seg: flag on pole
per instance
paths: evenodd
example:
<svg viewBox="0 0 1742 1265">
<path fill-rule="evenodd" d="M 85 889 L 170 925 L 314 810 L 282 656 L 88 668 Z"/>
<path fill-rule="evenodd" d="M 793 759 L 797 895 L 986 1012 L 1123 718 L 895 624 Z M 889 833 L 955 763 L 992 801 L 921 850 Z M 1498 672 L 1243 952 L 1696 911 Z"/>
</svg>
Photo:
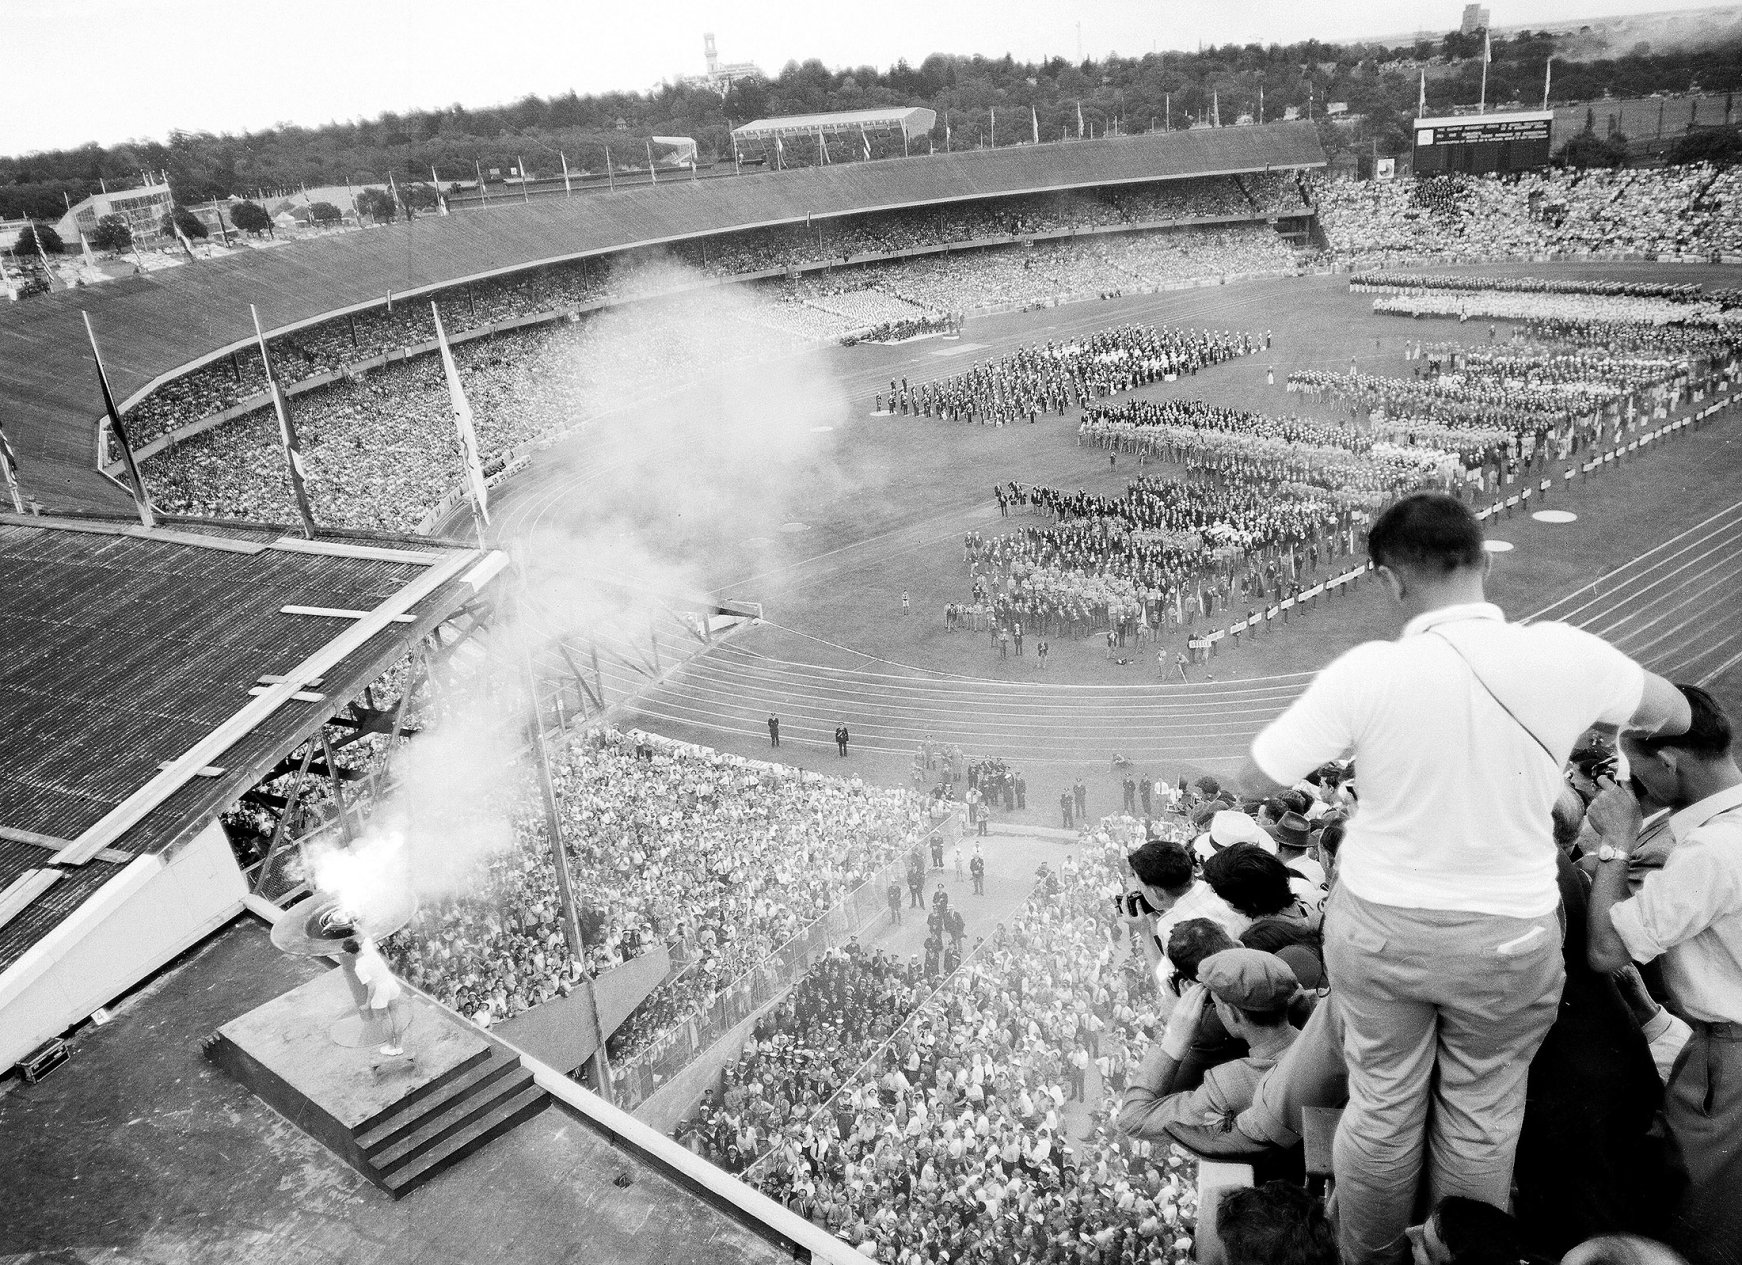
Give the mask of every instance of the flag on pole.
<svg viewBox="0 0 1742 1265">
<path fill-rule="evenodd" d="M 991 107 L 990 112 L 989 142 L 992 148 L 996 148 L 996 112 L 995 107 Z"/>
<path fill-rule="evenodd" d="M 482 176 L 481 166 L 476 159 L 474 165 L 483 206 L 488 208 L 488 202 L 487 187 Z"/>
<path fill-rule="evenodd" d="M 1418 93 L 1418 117 L 1426 117 L 1426 108 L 1425 68 L 1420 73 Z"/>
<path fill-rule="evenodd" d="M 315 524 L 305 482 L 305 468 L 288 400 L 273 370 L 267 344 L 255 305 L 249 304 L 268 386 L 279 423 L 281 442 L 295 499 L 306 537 L 313 540 L 315 534 Z"/>
<path fill-rule="evenodd" d="M 448 203 L 441 191 L 440 181 L 433 164 L 430 169 L 432 180 L 432 187 L 437 198 L 439 213 L 446 217 L 449 213 Z"/>
<path fill-rule="evenodd" d="M 818 135 L 820 153 L 822 164 L 827 165 L 831 160 L 826 145 L 826 139 L 820 127 Z"/>
<path fill-rule="evenodd" d="M 866 131 L 862 126 L 860 129 L 864 156 L 865 160 L 868 161 L 872 158 L 872 151 Z"/>
<path fill-rule="evenodd" d="M 1550 107 L 1550 89 L 1552 78 L 1552 53 L 1545 62 L 1545 73 L 1543 103 L 1542 107 L 1546 112 Z"/>
<path fill-rule="evenodd" d="M 1033 143 L 1038 145 L 1040 141 L 1038 126 L 1038 117 L 1036 108 L 1031 104 L 1031 119 Z"/>
<path fill-rule="evenodd" d="M 480 544 L 484 542 L 486 528 L 489 522 L 487 499 L 488 494 L 471 412 L 447 340 L 437 305 L 433 300 L 431 304 L 444 369 L 449 388 L 460 449 L 472 492 L 472 510 Z"/>
<path fill-rule="evenodd" d="M 951 147 L 951 128 L 948 120 L 948 116 L 946 111 L 945 124 L 946 148 L 946 152 L 949 152 Z"/>
<path fill-rule="evenodd" d="M 0 425 L 0 471 L 3 471 L 15 513 L 25 513 L 25 507 L 18 478 L 18 464 L 16 455 L 5 435 L 3 425 Z"/>
<path fill-rule="evenodd" d="M 1076 109 L 1078 128 L 1078 137 L 1082 140 L 1084 133 L 1084 121 L 1082 109 L 1080 101 L 1076 102 Z"/>
<path fill-rule="evenodd" d="M 155 528 L 155 517 L 148 493 L 142 479 L 112 394 L 88 312 L 81 311 L 94 359 L 106 417 L 111 435 L 120 451 L 128 482 L 142 525 L 148 529 Z"/>
<path fill-rule="evenodd" d="M 214 199 L 213 208 L 225 245 L 229 246 L 229 231 L 223 217 L 223 203 Z"/>
<path fill-rule="evenodd" d="M 651 140 L 646 141 L 646 151 L 651 183 L 657 184 L 657 177 L 651 147 Z"/>
<path fill-rule="evenodd" d="M 172 225 L 179 241 L 191 262 L 197 262 L 197 258 L 192 250 L 191 243 L 185 234 L 173 210 L 170 213 Z"/>
<path fill-rule="evenodd" d="M 612 162 L 611 153 L 607 145 L 605 148 L 605 154 L 607 166 L 608 187 L 614 191 L 614 174 Z"/>
<path fill-rule="evenodd" d="M 389 178 L 390 188 L 397 215 L 397 209 L 401 204 L 400 196 L 392 172 L 389 170 Z M 406 207 L 406 217 L 409 221 L 410 215 L 409 207 Z"/>
<path fill-rule="evenodd" d="M 572 185 L 569 171 L 566 161 L 566 154 L 559 152 L 559 157 L 561 158 L 563 175 L 565 187 L 565 196 L 572 196 Z"/>
<path fill-rule="evenodd" d="M 95 261 L 89 242 L 81 228 L 79 234 L 83 258 L 85 263 L 89 267 L 95 267 Z"/>
<path fill-rule="evenodd" d="M 523 201 L 529 201 L 529 188 L 530 176 L 522 155 L 517 158 L 519 165 L 519 173 L 522 185 Z"/>
<path fill-rule="evenodd" d="M 783 168 L 784 145 L 780 136 L 776 135 L 775 139 L 776 143 L 777 169 Z"/>
</svg>

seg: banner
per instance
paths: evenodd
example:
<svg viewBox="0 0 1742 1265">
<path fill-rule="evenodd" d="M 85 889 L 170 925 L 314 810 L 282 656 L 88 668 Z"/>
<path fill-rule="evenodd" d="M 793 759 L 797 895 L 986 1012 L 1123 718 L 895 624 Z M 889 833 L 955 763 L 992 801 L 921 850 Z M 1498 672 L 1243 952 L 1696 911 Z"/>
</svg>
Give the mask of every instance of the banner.
<svg viewBox="0 0 1742 1265">
<path fill-rule="evenodd" d="M 485 528 L 490 522 L 487 502 L 488 494 L 472 416 L 445 333 L 436 303 L 432 300 L 431 305 L 445 374 L 448 382 L 461 454 L 472 493 L 473 512 L 480 543 L 485 540 Z"/>
</svg>

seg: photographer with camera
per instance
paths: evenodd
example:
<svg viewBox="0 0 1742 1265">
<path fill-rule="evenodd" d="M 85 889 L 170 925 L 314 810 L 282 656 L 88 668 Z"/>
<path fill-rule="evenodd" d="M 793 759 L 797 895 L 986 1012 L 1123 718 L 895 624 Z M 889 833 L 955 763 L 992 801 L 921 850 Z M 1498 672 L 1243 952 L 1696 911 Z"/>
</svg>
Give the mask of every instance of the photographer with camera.
<svg viewBox="0 0 1742 1265">
<path fill-rule="evenodd" d="M 1660 958 L 1671 1005 L 1689 1022 L 1693 1032 L 1668 1081 L 1663 1102 L 1673 1168 L 1681 1188 L 1671 1224 L 1671 1242 L 1698 1265 L 1734 1265 L 1742 1260 L 1742 773 L 1732 752 L 1732 724 L 1705 690 L 1680 686 L 1693 718 L 1686 733 L 1671 737 L 1624 733 L 1620 742 L 1631 772 L 1632 787 L 1606 779 L 1588 814 L 1602 842 L 1590 899 L 1587 957 L 1593 970 L 1611 971 Z M 1670 807 L 1668 830 L 1675 840 L 1661 869 L 1647 874 L 1635 895 L 1629 896 L 1629 863 L 1640 834 L 1642 797 Z"/>
<path fill-rule="evenodd" d="M 1512 625 L 1484 595 L 1489 561 L 1481 524 L 1465 504 L 1443 493 L 1414 493 L 1385 508 L 1369 530 L 1368 550 L 1379 581 L 1407 617 L 1399 640 L 1362 643 L 1325 667 L 1296 702 L 1255 739 L 1241 782 L 1248 795 L 1275 796 L 1323 764 L 1352 754 L 1360 771 L 1360 809 L 1350 818 L 1324 923 L 1325 960 L 1342 1029 L 1351 1098 L 1333 1144 L 1341 1249 L 1347 1265 L 1394 1265 L 1409 1255 L 1405 1236 L 1422 1184 L 1438 1195 L 1460 1195 L 1508 1205 L 1529 1065 L 1556 1016 L 1564 978 L 1552 811 L 1573 746 L 1592 725 L 1635 725 L 1663 735 L 1686 731 L 1689 704 L 1674 688 L 1592 634 L 1554 621 Z"/>
<path fill-rule="evenodd" d="M 1189 919 L 1202 918 L 1212 920 L 1236 937 L 1248 921 L 1232 909 L 1215 891 L 1198 877 L 1192 855 L 1183 844 L 1162 840 L 1150 840 L 1126 856 L 1130 874 L 1126 890 L 1115 898 L 1119 911 L 1129 922 L 1133 945 L 1142 951 L 1147 966 L 1157 981 L 1164 1014 L 1172 1009 L 1173 996 L 1166 986 L 1174 969 L 1166 954 L 1168 936 L 1176 925 Z"/>
</svg>

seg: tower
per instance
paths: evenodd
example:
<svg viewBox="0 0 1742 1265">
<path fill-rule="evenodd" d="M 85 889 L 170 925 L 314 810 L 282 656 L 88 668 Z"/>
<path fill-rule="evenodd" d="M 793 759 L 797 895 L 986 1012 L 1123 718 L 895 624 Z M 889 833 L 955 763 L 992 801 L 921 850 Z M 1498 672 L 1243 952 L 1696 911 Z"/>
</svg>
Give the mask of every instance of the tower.
<svg viewBox="0 0 1742 1265">
<path fill-rule="evenodd" d="M 704 33 L 704 51 L 707 74 L 710 79 L 717 77 L 718 69 L 718 61 L 714 33 Z"/>
</svg>

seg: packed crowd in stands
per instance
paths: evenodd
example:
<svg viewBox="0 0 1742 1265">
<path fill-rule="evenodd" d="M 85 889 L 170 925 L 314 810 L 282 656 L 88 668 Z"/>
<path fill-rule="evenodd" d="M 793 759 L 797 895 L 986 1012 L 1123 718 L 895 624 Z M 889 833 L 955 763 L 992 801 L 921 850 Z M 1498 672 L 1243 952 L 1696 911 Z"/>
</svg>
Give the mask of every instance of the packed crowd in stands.
<svg viewBox="0 0 1742 1265">
<path fill-rule="evenodd" d="M 655 251 L 626 252 L 609 260 L 583 260 L 452 287 L 436 295 L 448 334 L 542 314 L 565 313 L 696 284 L 696 274 L 733 277 L 969 242 L 1149 225 L 1180 220 L 1299 214 L 1307 209 L 1292 176 L 1271 174 L 1191 179 L 1111 191 L 1027 196 L 954 206 L 875 213 L 811 227 L 794 225 L 724 234 Z M 273 337 L 269 344 L 280 381 L 292 383 L 373 360 L 400 348 L 429 345 L 436 336 L 428 295 L 407 299 L 387 296 L 380 306 Z M 1262 225 L 1236 233 L 1248 250 L 1218 249 L 1195 267 L 1159 251 L 1152 266 L 1129 268 L 1103 263 L 1103 251 L 1118 255 L 1122 233 L 1104 238 L 1102 251 L 1064 251 L 1011 296 L 990 302 L 1031 302 L 1065 293 L 1075 294 L 1283 265 L 1290 255 L 1273 233 Z M 232 408 L 266 390 L 259 351 L 249 348 L 164 384 L 127 412 L 130 442 L 140 446 L 180 427 Z M 799 326 L 807 336 L 829 338 L 901 317 L 884 314 L 832 327 L 819 319 Z M 938 302 L 937 282 L 915 281 L 919 305 L 930 311 L 956 311 L 973 304 Z M 673 259 L 689 271 L 676 273 L 667 266 Z M 1276 250 L 1256 250 L 1267 237 Z M 894 302 L 899 293 L 880 284 Z"/>
<path fill-rule="evenodd" d="M 657 942 L 667 944 L 678 969 L 611 1038 L 611 1055 L 621 1059 L 656 1044 L 669 1029 L 702 1008 L 883 866 L 914 847 L 922 805 L 909 792 L 880 789 L 689 747 L 646 735 L 605 730 L 578 737 L 551 763 L 557 803 L 576 887 L 587 959 L 578 963 L 568 955 L 562 935 L 554 867 L 540 817 L 524 813 L 513 848 L 488 858 L 465 893 L 424 907 L 410 926 L 383 943 L 396 972 L 486 1026 L 571 990 L 581 977 L 618 966 Z"/>
<path fill-rule="evenodd" d="M 1582 256 L 1616 253 L 1698 258 L 1742 254 L 1742 168 L 1699 164 L 1647 170 L 1550 169 L 1503 178 L 1454 174 L 1384 182 L 1320 178 L 1311 187 L 1322 226 L 1335 252 L 1358 259 L 1436 260 L 1453 261 L 1559 254 Z"/>
<path fill-rule="evenodd" d="M 867 954 L 856 941 L 824 955 L 775 1007 L 757 1019 L 738 1062 L 725 1070 L 718 1094 L 709 1088 L 694 1116 L 678 1129 L 676 1136 L 698 1154 L 730 1172 L 741 1173 L 766 1152 L 768 1138 L 818 1110 L 902 1024 L 931 987 L 917 961 L 901 962 L 878 950 Z"/>
<path fill-rule="evenodd" d="M 1097 399 L 1188 374 L 1254 351 L 1254 336 L 1246 332 L 1184 330 L 1171 327 L 1128 325 L 1101 330 L 1070 342 L 1031 346 L 956 375 L 913 386 L 891 384 L 887 411 L 995 426 L 1032 422 L 1045 413 L 1063 415 L 1068 408 L 1084 408 Z M 885 404 L 880 392 L 873 403 L 880 412 Z"/>
<path fill-rule="evenodd" d="M 1017 918 L 995 930 L 882 1047 L 853 1080 L 809 1111 L 795 1111 L 763 1141 L 769 1153 L 749 1171 L 751 1181 L 878 1260 L 892 1262 L 1178 1262 L 1189 1259 L 1194 1199 L 1189 1158 L 1164 1143 L 1128 1142 L 1111 1126 L 1116 1103 L 1107 1090 L 1121 1085 L 1145 1031 L 1160 1021 L 1153 987 L 1122 942 L 1125 929 L 1110 900 L 1120 892 L 1123 850 L 1104 835 L 1041 882 Z M 1087 1067 L 1100 1068 L 1103 1093 L 1089 1101 Z M 1066 1115 L 1087 1113 L 1086 1136 L 1073 1136 Z"/>
</svg>

